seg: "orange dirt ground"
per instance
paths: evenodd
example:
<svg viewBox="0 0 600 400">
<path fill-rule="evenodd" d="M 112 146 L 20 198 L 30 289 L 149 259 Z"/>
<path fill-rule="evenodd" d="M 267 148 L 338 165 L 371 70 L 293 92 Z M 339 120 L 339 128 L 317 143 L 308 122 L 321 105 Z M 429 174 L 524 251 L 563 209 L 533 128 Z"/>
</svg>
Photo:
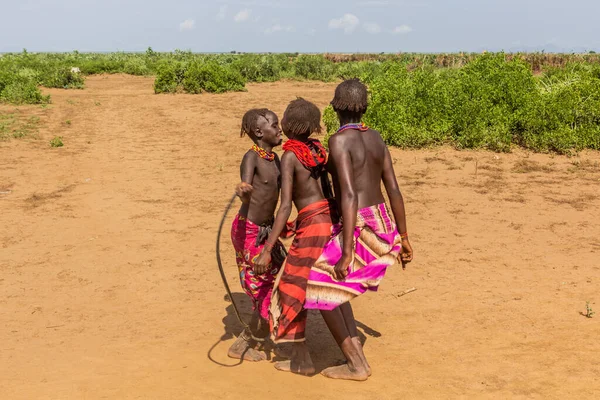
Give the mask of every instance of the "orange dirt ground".
<svg viewBox="0 0 600 400">
<path fill-rule="evenodd" d="M 221 214 L 238 180 L 238 163 L 251 142 L 238 136 L 240 119 L 246 109 L 266 105 L 281 114 L 289 101 L 300 95 L 324 107 L 332 96 L 335 84 L 285 82 L 249 85 L 248 92 L 217 95 L 153 95 L 152 79 L 117 75 L 88 77 L 85 90 L 46 90 L 54 101 L 46 110 L 38 106 L 17 107 L 21 115 L 40 115 L 39 140 L 15 139 L 0 143 L 0 359 L 0 399 L 276 399 L 555 398 L 596 398 L 600 393 L 600 153 L 587 152 L 572 158 L 516 152 L 508 154 L 440 149 L 416 151 L 392 150 L 396 171 L 406 202 L 415 260 L 404 272 L 397 266 L 390 268 L 379 292 L 356 299 L 353 305 L 374 375 L 366 383 L 331 381 L 319 375 L 309 378 L 278 372 L 269 362 L 237 364 L 225 354 L 240 326 L 225 298 L 215 259 L 215 238 Z M 308 342 L 319 371 L 343 358 L 319 315 L 310 314 Z M 228 232 L 232 211 L 222 238 L 223 256 L 231 284 L 248 317 L 249 304 L 240 291 Z M 65 147 L 54 149 L 48 143 L 55 136 L 64 136 Z M 592 318 L 583 317 L 587 300 L 599 313 Z M 398 294 L 414 286 L 418 290 L 398 298 Z M 15 107 L 3 105 L 0 113 L 14 112 Z"/>
</svg>

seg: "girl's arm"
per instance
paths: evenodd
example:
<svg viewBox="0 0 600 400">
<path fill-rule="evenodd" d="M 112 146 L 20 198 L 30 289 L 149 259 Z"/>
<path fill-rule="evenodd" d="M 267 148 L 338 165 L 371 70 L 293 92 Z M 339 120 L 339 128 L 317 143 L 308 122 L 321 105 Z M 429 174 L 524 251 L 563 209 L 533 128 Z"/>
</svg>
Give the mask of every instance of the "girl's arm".
<svg viewBox="0 0 600 400">
<path fill-rule="evenodd" d="M 265 273 L 267 268 L 271 261 L 271 252 L 286 225 L 292 209 L 293 184 L 296 159 L 295 155 L 290 152 L 285 152 L 281 161 L 281 194 L 280 205 L 274 223 L 272 230 L 259 257 L 255 261 L 255 272 L 259 274 Z"/>
<path fill-rule="evenodd" d="M 398 227 L 398 232 L 402 235 L 406 234 L 407 230 L 406 222 L 405 209 L 402 195 L 398 186 L 393 165 L 389 151 L 386 146 L 385 152 L 382 179 L 383 183 L 388 196 L 394 217 L 395 220 Z"/>
<path fill-rule="evenodd" d="M 399 256 L 399 260 L 404 268 L 406 264 L 412 261 L 413 257 L 413 251 L 408 238 L 405 210 L 403 198 L 398 185 L 389 151 L 386 146 L 385 151 L 382 178 L 390 203 L 398 231 L 402 239 L 402 251 Z"/>
<path fill-rule="evenodd" d="M 253 188 L 252 186 L 253 178 L 255 173 L 256 161 L 256 157 L 249 151 L 244 157 L 240 166 L 240 173 L 241 181 L 236 187 L 235 192 L 240 198 L 243 204 L 249 204 Z"/>
<path fill-rule="evenodd" d="M 348 273 L 348 266 L 352 260 L 354 249 L 354 232 L 356 224 L 358 205 L 358 197 L 356 194 L 354 186 L 354 176 L 350 151 L 347 147 L 343 136 L 333 135 L 329 142 L 330 156 L 337 174 L 340 190 L 340 203 L 342 216 L 343 236 L 343 249 L 342 256 L 334 268 L 333 274 L 336 280 L 344 280 Z"/>
</svg>

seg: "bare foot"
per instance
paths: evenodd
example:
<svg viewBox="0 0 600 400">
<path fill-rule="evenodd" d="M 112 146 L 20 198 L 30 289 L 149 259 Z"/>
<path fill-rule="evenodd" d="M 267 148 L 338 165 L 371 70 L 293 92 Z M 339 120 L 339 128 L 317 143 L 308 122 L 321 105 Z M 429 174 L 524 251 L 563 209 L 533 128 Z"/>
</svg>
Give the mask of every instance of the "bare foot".
<svg viewBox="0 0 600 400">
<path fill-rule="evenodd" d="M 348 364 L 343 364 L 345 365 L 331 367 L 327 368 L 320 373 L 324 376 L 333 379 L 340 379 L 360 381 L 364 381 L 368 379 L 368 374 L 366 370 L 362 368 L 360 369 L 351 369 Z"/>
<path fill-rule="evenodd" d="M 313 375 L 315 372 L 315 368 L 305 342 L 294 343 L 292 350 L 291 358 L 292 359 L 275 363 L 275 369 L 286 372 L 290 372 L 302 375 Z"/>
<path fill-rule="evenodd" d="M 359 356 L 366 370 L 367 370 L 368 376 L 372 376 L 372 371 L 370 366 L 364 354 L 363 347 L 359 337 L 353 337 L 352 340 L 359 353 Z"/>
<path fill-rule="evenodd" d="M 273 346 L 273 353 L 274 353 L 276 357 L 281 358 L 288 360 L 292 357 L 292 353 L 289 349 L 285 349 L 281 347 L 277 346 Z"/>
<path fill-rule="evenodd" d="M 228 357 L 236 359 L 242 359 L 246 361 L 250 361 L 254 362 L 263 361 L 267 359 L 268 357 L 266 353 L 255 348 L 256 345 L 244 338 L 244 335 L 240 335 L 237 339 L 229 349 L 228 352 Z"/>
<path fill-rule="evenodd" d="M 315 371 L 314 365 L 310 364 L 303 364 L 305 363 L 296 364 L 291 360 L 287 360 L 285 361 L 275 362 L 275 368 L 280 371 L 290 372 L 301 375 L 309 376 L 314 375 Z"/>
</svg>

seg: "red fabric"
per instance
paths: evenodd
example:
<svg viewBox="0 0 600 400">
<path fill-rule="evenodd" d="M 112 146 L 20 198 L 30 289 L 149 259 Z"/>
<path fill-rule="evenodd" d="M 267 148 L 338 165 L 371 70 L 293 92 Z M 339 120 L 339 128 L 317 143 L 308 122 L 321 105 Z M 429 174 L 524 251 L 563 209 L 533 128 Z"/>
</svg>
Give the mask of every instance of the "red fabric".
<svg viewBox="0 0 600 400">
<path fill-rule="evenodd" d="M 280 233 L 280 238 L 285 239 L 289 238 L 295 235 L 296 233 L 296 220 L 292 221 L 288 221 L 281 234 Z"/>
<path fill-rule="evenodd" d="M 304 167 L 312 171 L 318 168 L 319 170 L 324 166 L 327 161 L 327 154 L 325 149 L 318 139 L 309 139 L 305 142 L 297 141 L 299 140 L 289 139 L 283 146 L 283 150 L 293 152 Z"/>
<path fill-rule="evenodd" d="M 297 222 L 297 231 L 296 236 L 290 248 L 284 269 L 274 286 L 270 311 L 271 317 L 271 330 L 273 339 L 276 343 L 287 342 L 300 342 L 305 340 L 305 333 L 307 318 L 307 312 L 303 307 L 306 294 L 306 287 L 308 276 L 312 267 L 321 254 L 323 248 L 331 238 L 332 227 L 333 221 L 337 221 L 337 214 L 334 201 L 324 199 L 309 205 L 299 211 Z"/>
</svg>

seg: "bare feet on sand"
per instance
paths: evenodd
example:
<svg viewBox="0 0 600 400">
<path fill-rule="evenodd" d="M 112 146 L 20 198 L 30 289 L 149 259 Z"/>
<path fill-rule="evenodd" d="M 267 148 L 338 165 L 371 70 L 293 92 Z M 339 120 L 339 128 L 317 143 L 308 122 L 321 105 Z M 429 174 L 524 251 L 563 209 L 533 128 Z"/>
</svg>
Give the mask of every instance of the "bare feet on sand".
<svg viewBox="0 0 600 400">
<path fill-rule="evenodd" d="M 367 371 L 368 376 L 372 376 L 372 371 L 370 366 L 364 354 L 363 347 L 361 342 L 358 336 L 357 337 L 353 337 L 352 340 L 354 344 L 358 351 L 361 360 L 363 364 Z"/>
<path fill-rule="evenodd" d="M 238 359 L 242 359 L 246 361 L 250 361 L 254 362 L 263 361 L 268 359 L 268 355 L 263 351 L 258 349 L 258 345 L 254 340 L 245 338 L 245 334 L 241 334 L 229 349 L 228 354 L 230 358 Z"/>
<path fill-rule="evenodd" d="M 281 371 L 294 373 L 302 375 L 313 375 L 316 371 L 306 344 L 304 341 L 299 343 L 294 343 L 290 360 L 282 361 L 275 363 L 275 368 Z"/>
<path fill-rule="evenodd" d="M 358 337 L 354 337 L 345 339 L 341 346 L 342 350 L 348 361 L 344 364 L 327 368 L 320 373 L 324 376 L 333 379 L 340 379 L 360 381 L 367 380 L 371 374 L 371 370 L 363 351 L 362 345 Z"/>
<path fill-rule="evenodd" d="M 291 359 L 292 355 L 292 351 L 289 350 L 275 345 L 274 344 L 272 352 L 276 357 L 287 360 Z"/>
<path fill-rule="evenodd" d="M 327 368 L 320 373 L 324 376 L 333 379 L 341 379 L 348 380 L 363 381 L 367 380 L 369 376 L 365 368 L 356 368 L 352 367 L 348 364 L 343 364 L 343 365 L 331 367 Z"/>
</svg>

